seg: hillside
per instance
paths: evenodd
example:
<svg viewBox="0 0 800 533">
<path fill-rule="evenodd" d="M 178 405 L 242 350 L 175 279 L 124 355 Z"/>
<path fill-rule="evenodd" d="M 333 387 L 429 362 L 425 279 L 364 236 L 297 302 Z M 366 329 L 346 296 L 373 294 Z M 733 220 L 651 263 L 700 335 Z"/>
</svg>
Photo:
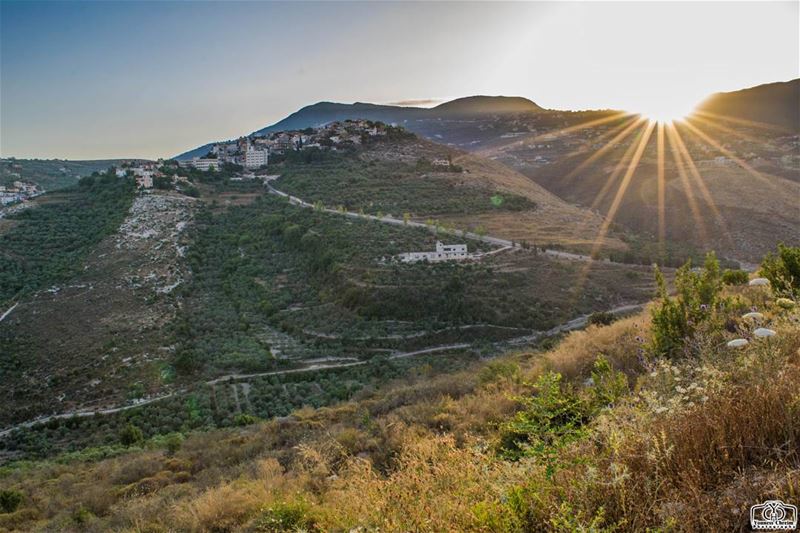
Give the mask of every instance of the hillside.
<svg viewBox="0 0 800 533">
<path fill-rule="evenodd" d="M 474 115 L 514 114 L 535 113 L 544 110 L 529 100 L 521 97 L 487 96 L 473 96 L 446 102 L 430 109 L 426 108 L 372 104 L 358 102 L 351 104 L 321 102 L 304 107 L 276 123 L 254 132 L 250 135 L 258 136 L 277 131 L 299 130 L 332 122 L 350 119 L 364 119 L 383 122 L 389 124 L 399 124 L 414 132 L 426 124 L 437 122 L 444 118 L 455 118 Z M 178 159 L 188 159 L 208 153 L 208 144 L 174 157 Z"/>
<path fill-rule="evenodd" d="M 747 531 L 750 505 L 770 499 L 792 500 L 798 492 L 800 442 L 792 422 L 796 416 L 800 353 L 798 307 L 783 295 L 800 296 L 800 286 L 781 285 L 775 258 L 763 265 L 773 287 L 733 285 L 720 289 L 718 267 L 711 257 L 700 272 L 680 271 L 682 291 L 675 298 L 660 297 L 643 314 L 570 334 L 548 350 L 524 350 L 488 361 L 474 362 L 454 374 L 440 374 L 436 367 L 420 364 L 404 378 L 332 407 L 297 409 L 284 418 L 263 422 L 241 417 L 238 429 L 191 431 L 145 440 L 130 430 L 126 446 L 112 445 L 0 470 L 0 478 L 14 508 L 0 516 L 0 526 L 12 530 L 60 530 L 81 529 L 224 531 L 447 531 L 565 531 L 608 530 Z M 666 318 L 689 328 L 686 338 L 672 335 Z M 771 337 L 758 336 L 756 327 L 770 327 Z M 728 343 L 738 337 L 750 340 L 744 347 Z M 755 304 L 761 314 L 743 315 Z M 786 260 L 799 250 L 781 252 Z M 688 304 L 702 300 L 703 309 Z M 685 512 L 700 506 L 703 513 Z"/>
<path fill-rule="evenodd" d="M 352 152 L 301 151 L 270 167 L 286 175 L 272 184 L 287 185 L 313 202 L 344 206 L 341 211 L 305 208 L 281 199 L 260 182 L 225 173 L 189 171 L 198 200 L 172 191 L 134 192 L 127 180 L 105 175 L 83 180 L 78 188 L 37 198 L 37 205 L 8 221 L 1 239 L 8 254 L 3 265 L 4 318 L 0 323 L 0 367 L 13 384 L 1 391 L 0 438 L 8 457 L 36 457 L 110 441 L 128 421 L 153 420 L 141 428 L 149 438 L 190 427 L 231 426 L 238 412 L 270 419 L 308 403 L 319 406 L 350 398 L 359 391 L 403 375 L 417 361 L 434 359 L 442 373 L 458 368 L 481 354 L 537 341 L 592 312 L 620 308 L 646 300 L 651 291 L 650 268 L 591 261 L 540 249 L 543 243 L 586 244 L 579 233 L 569 233 L 577 220 L 600 223 L 500 165 L 404 134 L 402 138 L 377 142 Z M 465 244 L 477 260 L 460 264 L 404 264 L 392 258 L 403 252 L 433 250 L 438 239 Z M 513 247 L 480 237 L 494 227 L 518 232 L 498 236 L 519 239 L 533 238 L 539 247 Z M 344 207 L 355 212 L 409 214 L 409 223 L 392 224 L 346 215 Z M 453 159 L 446 171 L 434 169 L 433 160 L 442 157 Z M 232 375 L 241 377 L 242 386 L 217 385 Z"/>
<path fill-rule="evenodd" d="M 354 156 L 329 154 L 318 161 L 304 162 L 296 158 L 270 170 L 282 176 L 273 184 L 276 188 L 313 203 L 319 201 L 327 205 L 375 214 L 382 213 L 424 221 L 432 220 L 444 225 L 474 231 L 480 228 L 484 232 L 511 240 L 543 246 L 562 246 L 588 252 L 602 222 L 600 217 L 561 200 L 521 174 L 493 161 L 431 142 L 414 136 L 392 141 L 370 145 Z M 610 234 L 603 242 L 604 248 L 618 250 L 626 246 Z M 432 161 L 450 161 L 449 165 L 435 166 Z"/>
<path fill-rule="evenodd" d="M 28 159 L 5 158 L 0 163 L 0 185 L 6 185 L 18 180 L 35 183 L 45 190 L 55 190 L 71 186 L 77 183 L 78 179 L 96 172 L 104 171 L 112 166 L 118 166 L 124 160 L 93 160 L 89 161 Z"/>
<path fill-rule="evenodd" d="M 701 114 L 706 113 L 717 118 L 731 122 L 750 121 L 769 127 L 777 128 L 789 133 L 800 134 L 800 78 L 790 81 L 760 85 L 756 87 L 730 92 L 714 94 L 701 103 L 695 111 Z"/>
</svg>

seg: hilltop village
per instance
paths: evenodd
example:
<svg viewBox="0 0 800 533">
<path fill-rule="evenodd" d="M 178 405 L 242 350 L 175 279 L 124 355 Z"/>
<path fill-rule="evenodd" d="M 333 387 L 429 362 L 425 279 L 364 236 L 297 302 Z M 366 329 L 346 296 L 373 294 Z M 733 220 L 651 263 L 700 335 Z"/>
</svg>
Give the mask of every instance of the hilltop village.
<svg viewBox="0 0 800 533">
<path fill-rule="evenodd" d="M 365 120 L 346 120 L 333 122 L 323 126 L 295 131 L 284 131 L 258 136 L 241 137 L 235 141 L 229 141 L 212 144 L 208 153 L 204 156 L 181 161 L 181 165 L 188 166 L 204 171 L 213 168 L 218 170 L 226 163 L 240 166 L 250 170 L 265 167 L 268 163 L 271 155 L 284 155 L 288 152 L 314 149 L 335 151 L 350 149 L 386 135 L 399 129 L 382 123 Z"/>
</svg>

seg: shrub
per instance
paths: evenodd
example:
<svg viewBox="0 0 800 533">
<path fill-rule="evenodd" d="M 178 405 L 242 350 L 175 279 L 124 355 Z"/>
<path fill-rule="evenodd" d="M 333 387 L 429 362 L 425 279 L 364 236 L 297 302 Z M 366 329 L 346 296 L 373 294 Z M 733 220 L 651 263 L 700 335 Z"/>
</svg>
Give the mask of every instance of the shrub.
<svg viewBox="0 0 800 533">
<path fill-rule="evenodd" d="M 774 291 L 777 295 L 784 296 L 791 298 L 796 298 L 800 297 L 800 247 L 791 247 L 779 244 L 777 254 L 768 254 L 764 259 L 761 265 L 760 271 L 761 275 L 769 280 Z"/>
<path fill-rule="evenodd" d="M 144 440 L 144 436 L 142 430 L 129 422 L 120 432 L 119 437 L 120 443 L 126 446 L 131 446 L 135 444 L 141 444 Z"/>
<path fill-rule="evenodd" d="M 250 414 L 244 413 L 240 413 L 234 416 L 233 422 L 237 426 L 244 426 L 251 425 L 257 422 L 258 418 Z"/>
<path fill-rule="evenodd" d="M 583 437 L 585 432 L 584 427 L 591 417 L 591 407 L 586 400 L 580 397 L 570 385 L 562 383 L 562 377 L 559 373 L 550 372 L 541 376 L 536 383 L 537 395 L 520 399 L 525 408 L 518 412 L 513 419 L 504 424 L 501 430 L 499 446 L 501 456 L 510 459 L 517 459 L 527 455 L 543 455 L 553 450 Z"/>
<path fill-rule="evenodd" d="M 747 283 L 749 279 L 749 276 L 747 272 L 743 270 L 726 269 L 722 274 L 722 282 L 726 285 L 743 285 Z"/>
<path fill-rule="evenodd" d="M 319 531 L 313 519 L 309 517 L 307 506 L 299 503 L 276 503 L 261 512 L 260 516 L 255 519 L 252 525 L 251 531 L 270 533 L 277 533 L 291 531 Z"/>
<path fill-rule="evenodd" d="M 694 333 L 700 325 L 708 321 L 713 317 L 721 288 L 721 281 L 719 264 L 714 252 L 707 254 L 702 272 L 694 272 L 689 261 L 677 270 L 675 283 L 677 295 L 674 299 L 668 295 L 665 281 L 660 271 L 656 268 L 656 280 L 658 287 L 658 297 L 661 301 L 652 309 L 652 348 L 656 355 L 674 357 L 680 354 L 686 342 Z"/>
<path fill-rule="evenodd" d="M 613 313 L 602 311 L 591 313 L 591 315 L 588 318 L 588 325 L 604 326 L 609 325 L 614 322 L 615 318 Z"/>
<path fill-rule="evenodd" d="M 22 501 L 23 497 L 22 493 L 15 490 L 5 489 L 0 491 L 0 512 L 5 513 L 12 513 L 17 509 Z"/>
</svg>

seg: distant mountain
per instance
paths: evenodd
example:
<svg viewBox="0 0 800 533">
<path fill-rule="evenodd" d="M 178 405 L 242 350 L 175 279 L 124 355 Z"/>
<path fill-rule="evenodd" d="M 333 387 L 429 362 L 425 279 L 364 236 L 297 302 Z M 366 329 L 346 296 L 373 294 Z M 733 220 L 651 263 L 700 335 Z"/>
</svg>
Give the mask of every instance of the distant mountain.
<svg viewBox="0 0 800 533">
<path fill-rule="evenodd" d="M 430 114 L 436 116 L 482 114 L 522 113 L 543 111 L 545 110 L 527 98 L 519 97 L 493 96 L 472 96 L 456 99 L 439 105 L 430 110 Z"/>
<path fill-rule="evenodd" d="M 303 108 L 276 123 L 254 132 L 253 135 L 264 135 L 271 132 L 301 129 L 320 126 L 330 122 L 351 119 L 362 119 L 401 124 L 412 121 L 427 121 L 454 117 L 527 113 L 535 113 L 545 110 L 527 98 L 498 96 L 473 96 L 453 100 L 432 108 L 408 107 L 374 104 L 358 102 L 351 104 L 328 102 L 320 102 Z M 204 155 L 211 148 L 208 144 L 176 156 L 176 159 L 187 159 Z M 414 127 L 409 127 L 411 131 L 416 131 Z"/>
<path fill-rule="evenodd" d="M 717 93 L 708 98 L 698 106 L 697 111 L 710 113 L 740 120 L 753 121 L 779 127 L 790 132 L 800 132 L 800 78 L 791 81 L 766 84 L 733 92 Z"/>
</svg>

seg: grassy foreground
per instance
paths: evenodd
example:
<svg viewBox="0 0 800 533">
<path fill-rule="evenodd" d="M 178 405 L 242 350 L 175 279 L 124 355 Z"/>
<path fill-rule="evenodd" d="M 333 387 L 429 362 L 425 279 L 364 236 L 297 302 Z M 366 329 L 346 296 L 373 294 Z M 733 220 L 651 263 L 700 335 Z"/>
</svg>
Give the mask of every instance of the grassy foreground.
<svg viewBox="0 0 800 533">
<path fill-rule="evenodd" d="M 796 504 L 800 493 L 800 314 L 794 280 L 796 251 L 768 259 L 763 270 L 772 286 L 723 285 L 713 257 L 699 273 L 684 269 L 676 277 L 677 296 L 662 294 L 643 314 L 571 334 L 545 353 L 520 353 L 481 363 L 463 372 L 430 378 L 421 367 L 415 376 L 334 407 L 301 409 L 284 418 L 237 428 L 137 443 L 126 449 L 96 450 L 44 462 L 14 464 L 0 470 L 0 529 L 70 531 L 747 531 L 748 507 L 769 498 Z M 745 346 L 728 346 L 736 338 L 748 340 Z"/>
</svg>

